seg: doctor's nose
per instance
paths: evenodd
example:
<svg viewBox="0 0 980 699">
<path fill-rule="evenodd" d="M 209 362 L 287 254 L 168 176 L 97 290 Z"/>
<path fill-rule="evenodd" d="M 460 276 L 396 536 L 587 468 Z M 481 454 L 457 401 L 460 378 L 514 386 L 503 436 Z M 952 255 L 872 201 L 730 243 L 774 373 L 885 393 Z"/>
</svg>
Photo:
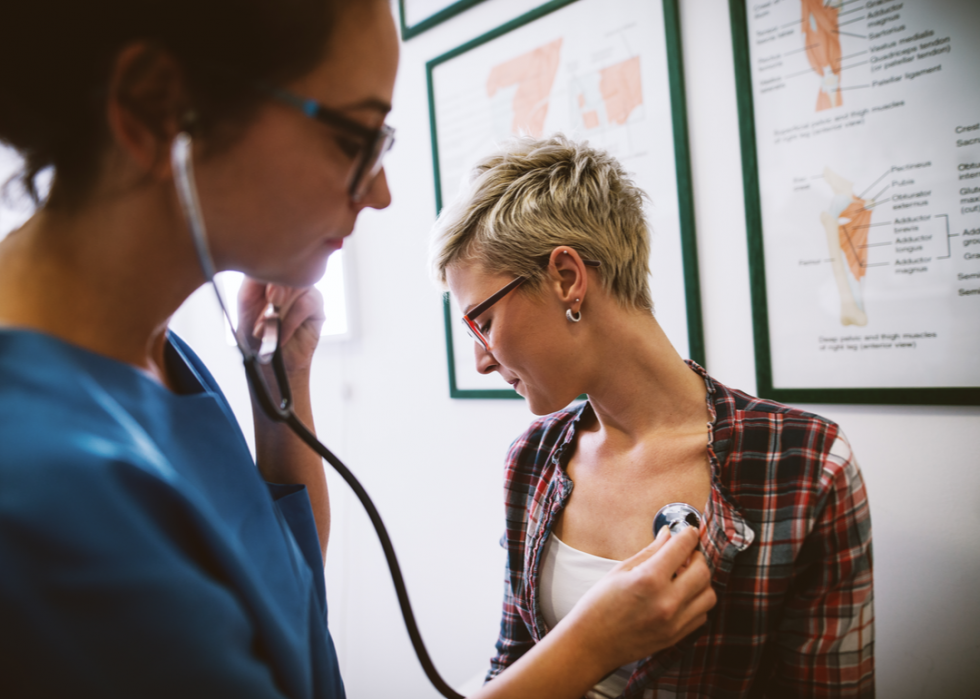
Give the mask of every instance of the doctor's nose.
<svg viewBox="0 0 980 699">
<path fill-rule="evenodd" d="M 364 197 L 359 203 L 361 208 L 385 209 L 391 204 L 392 198 L 388 185 L 386 176 L 385 169 L 382 167 L 370 185 Z"/>
</svg>

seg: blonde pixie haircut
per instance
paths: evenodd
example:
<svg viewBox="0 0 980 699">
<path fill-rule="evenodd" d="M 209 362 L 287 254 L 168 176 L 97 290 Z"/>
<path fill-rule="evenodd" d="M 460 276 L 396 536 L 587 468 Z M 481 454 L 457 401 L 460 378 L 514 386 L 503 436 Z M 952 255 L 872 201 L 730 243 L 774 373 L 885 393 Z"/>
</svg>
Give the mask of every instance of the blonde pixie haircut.
<svg viewBox="0 0 980 699">
<path fill-rule="evenodd" d="M 489 273 L 504 273 L 529 279 L 521 287 L 530 292 L 540 289 L 551 252 L 558 246 L 571 246 L 585 259 L 600 260 L 599 281 L 623 306 L 652 312 L 653 306 L 649 288 L 649 233 L 643 210 L 646 195 L 629 178 L 620 164 L 607 153 L 559 134 L 545 139 L 525 137 L 510 140 L 502 149 L 475 165 L 467 186 L 454 203 L 444 209 L 433 229 L 431 263 L 434 276 L 445 287 L 447 268 L 458 263 L 474 263 Z"/>
</svg>

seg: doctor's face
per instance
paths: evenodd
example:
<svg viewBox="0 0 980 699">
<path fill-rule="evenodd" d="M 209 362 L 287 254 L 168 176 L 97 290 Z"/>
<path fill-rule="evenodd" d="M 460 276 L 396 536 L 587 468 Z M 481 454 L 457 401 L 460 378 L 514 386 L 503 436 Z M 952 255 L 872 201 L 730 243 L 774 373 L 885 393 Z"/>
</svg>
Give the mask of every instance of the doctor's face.
<svg viewBox="0 0 980 699">
<path fill-rule="evenodd" d="M 217 268 L 239 270 L 259 280 L 293 286 L 309 286 L 322 276 L 329 255 L 342 247 L 344 238 L 352 233 L 358 214 L 366 207 L 382 209 L 391 201 L 383 168 L 357 202 L 349 195 L 349 177 L 363 150 L 372 145 L 355 131 L 312 119 L 294 106 L 271 98 L 261 105 L 256 116 L 227 149 L 200 160 L 196 167 L 199 192 Z M 283 87 L 300 98 L 311 99 L 345 119 L 373 132 L 381 127 L 390 108 L 398 58 L 398 39 L 387 2 L 369 0 L 350 4 L 338 18 L 327 44 L 327 52 L 313 72 Z"/>
</svg>

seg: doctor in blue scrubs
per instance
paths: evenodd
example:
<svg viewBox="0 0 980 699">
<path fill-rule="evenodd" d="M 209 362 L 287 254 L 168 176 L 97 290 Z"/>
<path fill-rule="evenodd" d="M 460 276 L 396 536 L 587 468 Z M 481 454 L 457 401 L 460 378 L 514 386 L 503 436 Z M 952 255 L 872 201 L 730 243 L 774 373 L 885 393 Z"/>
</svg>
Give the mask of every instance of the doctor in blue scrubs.
<svg viewBox="0 0 980 699">
<path fill-rule="evenodd" d="M 383 208 L 391 201 L 381 160 L 392 139 L 386 124 L 397 66 L 398 43 L 388 3 L 381 0 L 65 0 L 6 4 L 0 55 L 0 138 L 26 159 L 20 182 L 33 194 L 39 171 L 53 170 L 51 191 L 30 220 L 0 243 L 0 695 L 7 697 L 344 697 L 344 691 L 328 626 L 323 571 L 331 518 L 322 462 L 283 427 L 255 412 L 255 461 L 225 399 L 203 363 L 167 326 L 171 315 L 205 281 L 176 197 L 168 153 L 177 133 L 191 134 L 197 185 L 216 268 L 245 271 L 239 328 L 253 329 L 270 301 L 281 309 L 286 362 L 299 418 L 312 426 L 308 374 L 322 319 L 322 302 L 311 286 L 365 207 Z M 659 540 L 619 567 L 529 654 L 478 694 L 482 697 L 579 697 L 609 670 L 673 644 L 702 623 L 715 598 L 693 533 Z"/>
</svg>

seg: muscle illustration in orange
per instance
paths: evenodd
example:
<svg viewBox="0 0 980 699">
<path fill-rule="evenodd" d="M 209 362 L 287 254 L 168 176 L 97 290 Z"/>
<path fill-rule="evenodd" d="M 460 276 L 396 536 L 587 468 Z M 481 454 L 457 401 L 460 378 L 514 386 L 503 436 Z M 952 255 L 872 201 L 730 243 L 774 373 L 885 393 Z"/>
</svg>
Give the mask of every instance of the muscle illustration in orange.
<svg viewBox="0 0 980 699">
<path fill-rule="evenodd" d="M 605 127 L 626 125 L 637 116 L 637 111 L 643 104 L 642 76 L 639 56 L 634 56 L 594 71 L 586 72 L 575 76 L 572 82 L 573 107 L 581 118 L 580 127 L 589 130 Z"/>
<path fill-rule="evenodd" d="M 839 217 L 839 242 L 852 276 L 859 281 L 864 278 L 867 262 L 867 250 L 868 228 L 871 218 L 871 211 L 867 209 L 865 200 L 852 195 L 852 201 Z"/>
<path fill-rule="evenodd" d="M 827 210 L 822 212 L 820 217 L 826 233 L 833 271 L 841 300 L 841 324 L 863 326 L 867 324 L 867 315 L 864 308 L 862 286 L 868 262 L 868 232 L 871 224 L 873 201 L 867 201 L 853 194 L 853 184 L 826 168 L 822 176 L 835 194 Z"/>
<path fill-rule="evenodd" d="M 559 57 L 562 39 L 558 39 L 494 67 L 488 78 L 486 88 L 488 96 L 492 98 L 501 89 L 517 85 L 512 104 L 513 117 L 511 125 L 511 133 L 526 133 L 537 138 L 542 135 L 549 104 L 549 98 L 559 65 Z"/>
<path fill-rule="evenodd" d="M 615 124 L 625 124 L 633 110 L 643 103 L 639 55 L 622 62 L 601 70 L 600 90 L 606 107 L 606 111 L 609 122 Z"/>
<path fill-rule="evenodd" d="M 843 102 L 840 89 L 841 67 L 841 50 L 838 19 L 841 4 L 840 0 L 801 0 L 802 12 L 802 28 L 808 61 L 815 72 L 822 77 L 822 83 L 817 99 L 816 110 L 820 111 L 840 106 Z"/>
</svg>

